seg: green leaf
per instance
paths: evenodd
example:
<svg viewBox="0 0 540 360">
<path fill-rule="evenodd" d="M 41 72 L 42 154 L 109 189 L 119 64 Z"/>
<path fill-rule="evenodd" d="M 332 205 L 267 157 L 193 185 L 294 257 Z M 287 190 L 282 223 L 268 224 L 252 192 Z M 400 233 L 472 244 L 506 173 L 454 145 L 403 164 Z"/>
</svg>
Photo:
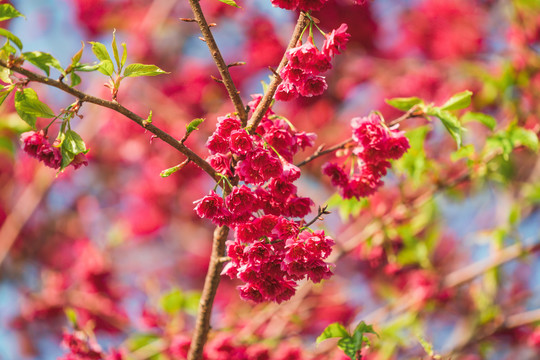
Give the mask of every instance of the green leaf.
<svg viewBox="0 0 540 360">
<path fill-rule="evenodd" d="M 78 76 L 75 72 L 71 72 L 70 75 L 71 87 L 73 87 L 81 83 L 81 79 L 79 75 Z"/>
<path fill-rule="evenodd" d="M 424 148 L 425 139 L 431 128 L 425 125 L 413 129 L 406 132 L 406 136 L 409 140 L 410 145 L 410 149 L 406 152 L 402 158 L 394 162 L 393 164 L 397 171 L 401 171 L 408 175 L 412 179 L 414 184 L 418 187 L 423 186 L 423 182 L 424 176 L 428 173 L 430 166 L 430 161 L 427 157 Z"/>
<path fill-rule="evenodd" d="M 99 69 L 101 65 L 101 63 L 97 63 L 99 64 L 80 64 L 74 67 L 74 71 L 86 72 L 90 72 L 95 71 Z"/>
<path fill-rule="evenodd" d="M 510 139 L 508 131 L 498 131 L 493 135 L 487 138 L 485 147 L 487 151 L 493 150 L 497 150 L 501 151 L 501 153 L 504 159 L 507 160 L 509 155 L 512 151 L 514 147 L 513 143 Z"/>
<path fill-rule="evenodd" d="M 55 115 L 53 111 L 45 104 L 38 100 L 38 96 L 34 90 L 30 88 L 27 88 L 22 91 L 17 91 L 15 94 L 15 108 L 20 117 L 26 122 L 33 128 L 35 128 L 36 117 L 49 118 L 53 118 Z"/>
<path fill-rule="evenodd" d="M 456 110 L 463 109 L 469 106 L 471 103 L 472 92 L 468 90 L 464 91 L 454 95 L 441 106 L 442 111 L 443 110 Z"/>
<path fill-rule="evenodd" d="M 219 1 L 228 5 L 231 6 L 238 8 L 240 8 L 240 6 L 233 0 L 219 0 Z"/>
<path fill-rule="evenodd" d="M 76 155 L 87 152 L 86 146 L 84 142 L 80 136 L 72 130 L 69 130 L 64 133 L 59 133 L 58 138 L 59 142 L 61 143 L 60 148 L 62 156 L 61 170 L 65 169 L 68 165 L 72 162 Z"/>
<path fill-rule="evenodd" d="M 124 66 L 127 59 L 127 47 L 126 43 L 123 43 L 121 44 L 123 48 L 123 52 L 121 60 L 121 69 Z"/>
<path fill-rule="evenodd" d="M 103 74 L 109 76 L 111 76 L 114 72 L 114 66 L 111 60 L 104 60 L 102 61 L 101 61 L 97 70 Z"/>
<path fill-rule="evenodd" d="M 351 360 L 355 360 L 357 357 L 356 355 L 359 349 L 358 350 L 354 340 L 354 339 L 349 336 L 343 338 L 338 341 L 338 348 L 339 348 L 344 351 L 344 352 Z"/>
<path fill-rule="evenodd" d="M 179 312 L 183 307 L 184 300 L 184 296 L 181 290 L 176 288 L 172 290 L 168 293 L 163 296 L 160 300 L 160 304 L 164 311 L 170 314 L 174 314 Z"/>
<path fill-rule="evenodd" d="M 75 310 L 73 308 L 69 307 L 67 308 L 65 308 L 64 311 L 68 320 L 73 328 L 77 328 L 78 327 L 77 314 Z"/>
<path fill-rule="evenodd" d="M 12 81 L 10 77 L 11 73 L 11 71 L 9 68 L 1 67 L 0 68 L 0 80 L 5 83 L 8 84 L 12 84 Z"/>
<path fill-rule="evenodd" d="M 186 135 L 188 135 L 193 132 L 193 131 L 198 130 L 198 126 L 206 119 L 203 118 L 198 118 L 193 120 L 188 124 L 186 126 Z"/>
<path fill-rule="evenodd" d="M 84 142 L 80 136 L 76 132 L 69 130 L 65 132 L 65 137 L 62 143 L 62 149 L 64 149 L 75 155 L 87 152 L 86 146 Z"/>
<path fill-rule="evenodd" d="M 323 341 L 330 338 L 339 337 L 350 337 L 349 333 L 348 332 L 343 325 L 337 322 L 331 324 L 327 326 L 321 335 L 316 339 L 316 343 L 318 344 Z"/>
<path fill-rule="evenodd" d="M 139 349 L 148 345 L 156 341 L 159 341 L 160 337 L 158 335 L 149 333 L 145 334 L 141 333 L 137 334 L 135 334 L 129 337 L 126 341 L 126 345 L 130 352 L 134 352 Z"/>
<path fill-rule="evenodd" d="M 12 85 L 13 86 L 8 86 L 1 90 L 0 93 L 0 105 L 2 105 L 5 100 L 10 93 L 14 90 L 14 86 Z"/>
<path fill-rule="evenodd" d="M 461 136 L 462 128 L 457 117 L 447 111 L 442 110 L 439 108 L 431 108 L 427 115 L 433 115 L 440 119 L 443 124 L 452 137 L 456 142 L 458 148 L 461 147 L 462 141 Z"/>
<path fill-rule="evenodd" d="M 121 64 L 119 54 L 115 35 L 116 29 L 113 30 L 112 48 L 114 57 L 119 70 L 119 72 L 121 68 Z"/>
<path fill-rule="evenodd" d="M 364 321 L 361 321 L 354 330 L 353 335 L 354 336 L 355 334 L 360 332 L 364 334 L 367 333 L 374 334 L 378 336 L 378 333 L 374 331 L 373 326 L 371 325 L 366 324 Z"/>
<path fill-rule="evenodd" d="M 75 156 L 76 155 L 71 152 L 70 152 L 63 147 L 61 147 L 61 151 L 62 159 L 60 171 L 61 171 L 67 167 L 73 160 Z"/>
<path fill-rule="evenodd" d="M 6 29 L 0 28 L 0 36 L 3 36 L 10 40 L 21 50 L 22 50 L 23 46 L 21 40 L 16 36 Z"/>
<path fill-rule="evenodd" d="M 152 110 L 150 110 L 149 115 L 143 122 L 144 127 L 145 126 L 152 123 L 152 120 L 153 114 Z"/>
<path fill-rule="evenodd" d="M 72 66 L 79 63 L 79 62 L 82 57 L 83 51 L 85 46 L 84 42 L 81 41 L 81 43 L 82 45 L 80 50 L 71 58 L 72 62 Z"/>
<path fill-rule="evenodd" d="M 160 176 L 163 177 L 167 177 L 178 171 L 180 169 L 180 165 L 176 165 L 176 166 L 166 169 L 162 171 L 161 170 Z"/>
<path fill-rule="evenodd" d="M 12 159 L 15 151 L 15 148 L 11 140 L 5 137 L 0 137 L 0 153 L 7 153 Z"/>
<path fill-rule="evenodd" d="M 461 147 L 450 155 L 451 161 L 455 162 L 463 158 L 465 158 L 469 159 L 475 153 L 475 149 L 473 145 L 471 143 L 467 145 Z"/>
<path fill-rule="evenodd" d="M 1 4 L 0 7 L 0 21 L 2 21 L 18 17 L 25 17 L 20 12 L 15 9 L 12 5 L 8 4 Z"/>
<path fill-rule="evenodd" d="M 188 313 L 192 315 L 196 315 L 197 314 L 201 296 L 201 293 L 196 291 L 191 291 L 187 293 L 186 293 L 184 297 L 183 305 L 183 309 Z"/>
<path fill-rule="evenodd" d="M 407 98 L 398 98 L 386 99 L 385 102 L 389 105 L 393 107 L 403 111 L 407 111 L 411 109 L 414 105 L 424 104 L 423 100 L 417 97 L 409 97 Z"/>
<path fill-rule="evenodd" d="M 155 65 L 149 65 L 134 63 L 136 64 L 131 64 L 126 67 L 124 71 L 124 76 L 128 77 L 149 76 L 154 76 L 162 74 L 169 74 Z"/>
<path fill-rule="evenodd" d="M 539 141 L 537 135 L 532 131 L 521 127 L 517 127 L 511 132 L 510 139 L 515 145 L 519 144 L 524 146 L 528 148 L 534 152 L 538 152 L 539 148 Z"/>
<path fill-rule="evenodd" d="M 521 220 L 521 211 L 522 211 L 520 203 L 516 203 L 511 207 L 508 219 L 510 225 L 515 226 L 519 224 Z"/>
<path fill-rule="evenodd" d="M 481 123 L 493 131 L 496 127 L 497 123 L 494 117 L 482 113 L 472 112 L 467 112 L 466 114 L 461 117 L 461 122 L 464 123 L 470 122 L 472 121 L 476 121 Z"/>
<path fill-rule="evenodd" d="M 97 42 L 90 42 L 92 45 L 92 50 L 98 60 L 103 61 L 104 61 L 108 60 L 112 62 L 112 61 L 108 52 L 105 45 L 101 43 Z"/>
<path fill-rule="evenodd" d="M 351 216 L 355 217 L 359 215 L 362 209 L 366 208 L 369 204 L 369 200 L 366 198 L 362 198 L 359 200 L 353 197 L 349 199 L 344 199 L 336 192 L 327 202 L 329 208 L 338 208 L 340 216 L 344 221 L 348 220 Z"/>
<path fill-rule="evenodd" d="M 6 41 L 6 42 L 1 49 L 3 52 L 2 57 L 3 59 L 7 59 L 9 57 L 5 55 L 7 54 L 16 54 L 17 50 L 13 47 L 10 45 L 9 41 Z"/>
<path fill-rule="evenodd" d="M 52 55 L 38 51 L 31 52 L 26 52 L 22 54 L 26 60 L 39 68 L 45 72 L 48 77 L 50 74 L 50 66 L 51 66 L 63 73 L 64 71 L 58 60 L 53 57 Z"/>
</svg>

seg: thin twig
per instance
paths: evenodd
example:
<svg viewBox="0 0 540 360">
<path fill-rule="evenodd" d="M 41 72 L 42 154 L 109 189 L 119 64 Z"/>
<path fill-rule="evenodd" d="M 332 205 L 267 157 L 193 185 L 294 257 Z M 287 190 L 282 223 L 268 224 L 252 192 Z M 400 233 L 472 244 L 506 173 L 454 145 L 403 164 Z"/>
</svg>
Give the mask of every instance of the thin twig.
<svg viewBox="0 0 540 360">
<path fill-rule="evenodd" d="M 319 206 L 318 210 L 318 214 L 310 221 L 304 225 L 302 226 L 305 228 L 307 228 L 314 224 L 317 220 L 322 220 L 322 215 L 330 214 L 331 212 L 326 209 L 328 209 L 328 205 L 326 205 L 322 207 Z"/>
<path fill-rule="evenodd" d="M 172 136 L 154 125 L 148 122 L 143 118 L 116 102 L 109 101 L 86 94 L 61 82 L 32 72 L 19 66 L 9 66 L 4 60 L 0 60 L 0 66 L 7 67 L 13 71 L 25 76 L 31 81 L 42 83 L 59 89 L 78 98 L 82 102 L 92 103 L 115 111 L 125 116 L 147 130 L 185 155 L 194 163 L 210 175 L 216 182 L 219 178 L 211 165 L 195 153 Z"/>
<path fill-rule="evenodd" d="M 388 125 L 388 127 L 391 127 L 401 122 L 410 118 L 423 116 L 422 112 L 415 113 L 420 109 L 415 105 L 405 113 L 401 116 L 391 121 Z"/>
<path fill-rule="evenodd" d="M 262 120 L 273 100 L 273 98 L 278 86 L 281 82 L 281 78 L 274 75 L 272 80 L 270 83 L 266 92 L 263 96 L 259 104 L 256 108 L 248 123 L 248 127 L 247 129 L 250 134 L 254 131 Z M 286 56 L 286 52 L 297 45 L 303 30 L 307 25 L 308 19 L 304 12 L 301 12 L 286 51 L 276 71 L 278 74 L 288 61 Z"/>
<path fill-rule="evenodd" d="M 247 112 L 237 89 L 230 75 L 228 67 L 223 58 L 204 15 L 198 0 L 189 0 L 189 2 L 195 18 L 200 28 L 201 32 L 220 73 L 224 84 L 233 103 L 236 111 L 241 121 L 245 124 L 247 121 Z"/>
<path fill-rule="evenodd" d="M 353 138 L 350 138 L 346 140 L 325 150 L 322 149 L 324 149 L 324 145 L 322 145 L 310 156 L 298 164 L 296 165 L 299 167 L 303 166 L 319 157 L 324 155 L 344 148 L 349 144 L 353 142 Z"/>
</svg>

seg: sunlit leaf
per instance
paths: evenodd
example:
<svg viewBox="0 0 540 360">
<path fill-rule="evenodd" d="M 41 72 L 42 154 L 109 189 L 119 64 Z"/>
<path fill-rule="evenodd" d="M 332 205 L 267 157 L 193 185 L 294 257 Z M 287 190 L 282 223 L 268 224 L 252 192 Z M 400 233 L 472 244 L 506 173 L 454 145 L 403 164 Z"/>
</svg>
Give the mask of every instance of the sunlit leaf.
<svg viewBox="0 0 540 360">
<path fill-rule="evenodd" d="M 20 39 L 9 31 L 3 28 L 0 28 L 0 36 L 3 36 L 7 38 L 13 42 L 21 51 L 23 47 L 23 45 Z"/>
<path fill-rule="evenodd" d="M 330 338 L 341 337 L 349 337 L 349 333 L 348 332 L 343 325 L 337 322 L 331 324 L 326 327 L 322 334 L 318 337 L 317 336 L 316 342 L 317 344 L 325 340 Z"/>
<path fill-rule="evenodd" d="M 114 66 L 111 60 L 104 60 L 102 61 L 101 61 L 97 70 L 103 74 L 109 76 L 111 76 L 114 72 Z"/>
<path fill-rule="evenodd" d="M 31 88 L 27 88 L 22 91 L 17 91 L 15 94 L 15 108 L 20 117 L 26 122 L 33 128 L 35 127 L 36 117 L 46 118 L 53 118 L 55 115 L 53 111 L 49 107 L 49 106 L 39 100 L 37 95 L 35 91 Z"/>
<path fill-rule="evenodd" d="M 102 61 L 106 61 L 107 60 L 112 62 L 112 61 L 108 52 L 105 45 L 101 43 L 97 42 L 90 42 L 91 45 L 92 43 L 92 50 L 98 60 Z"/>
<path fill-rule="evenodd" d="M 45 72 L 48 77 L 50 74 L 50 68 L 51 66 L 58 70 L 62 73 L 64 72 L 62 67 L 57 59 L 56 59 L 50 54 L 38 51 L 31 52 L 26 52 L 22 54 L 26 60 L 39 68 Z"/>
<path fill-rule="evenodd" d="M 443 110 L 456 110 L 463 109 L 469 106 L 471 102 L 472 92 L 468 90 L 464 91 L 454 95 L 444 104 L 440 107 Z"/>
<path fill-rule="evenodd" d="M 407 98 L 398 98 L 386 99 L 385 102 L 389 105 L 393 107 L 403 111 L 407 111 L 411 109 L 412 107 L 416 105 L 423 104 L 424 102 L 423 100 L 417 97 L 409 97 Z"/>
<path fill-rule="evenodd" d="M 203 118 L 198 118 L 193 120 L 188 124 L 186 126 L 186 135 L 188 135 L 193 132 L 193 131 L 198 130 L 198 126 L 206 119 Z"/>
<path fill-rule="evenodd" d="M 18 17 L 24 17 L 24 15 L 22 14 L 11 5 L 9 4 L 1 4 L 0 7 L 0 21 L 2 21 Z"/>
<path fill-rule="evenodd" d="M 174 314 L 180 311 L 183 307 L 184 295 L 180 289 L 173 289 L 162 297 L 160 301 L 161 306 L 164 311 L 170 314 Z"/>
<path fill-rule="evenodd" d="M 116 29 L 113 30 L 113 31 L 112 48 L 114 57 L 119 71 L 121 67 L 121 64 L 118 50 L 115 33 L 116 33 Z"/>
<path fill-rule="evenodd" d="M 228 5 L 231 6 L 238 8 L 240 8 L 240 6 L 233 0 L 219 0 L 219 1 Z"/>
<path fill-rule="evenodd" d="M 474 112 L 467 112 L 466 114 L 461 117 L 461 122 L 464 123 L 470 122 L 472 121 L 476 121 L 481 123 L 493 131 L 495 128 L 497 124 L 496 119 L 491 116 L 486 114 Z"/>
<path fill-rule="evenodd" d="M 162 74 L 169 74 L 155 65 L 149 65 L 134 63 L 136 64 L 131 64 L 126 67 L 124 71 L 124 76 L 128 77 L 149 76 L 154 76 Z"/>
</svg>

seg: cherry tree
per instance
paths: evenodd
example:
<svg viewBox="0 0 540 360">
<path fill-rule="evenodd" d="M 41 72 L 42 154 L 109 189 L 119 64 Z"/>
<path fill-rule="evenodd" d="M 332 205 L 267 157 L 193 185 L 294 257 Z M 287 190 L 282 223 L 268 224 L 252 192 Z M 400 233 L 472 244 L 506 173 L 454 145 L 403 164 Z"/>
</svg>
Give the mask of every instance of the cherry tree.
<svg viewBox="0 0 540 360">
<path fill-rule="evenodd" d="M 71 51 L 66 64 L 53 50 L 27 49 L 13 24 L 39 24 L 37 14 L 21 14 L 18 2 L 0 4 L 1 35 L 5 41 L 0 53 L 2 91 L 0 237 L 1 291 L 11 294 L 7 314 L 0 317 L 20 344 L 9 342 L 7 356 L 73 359 L 494 359 L 501 355 L 533 360 L 540 346 L 540 314 L 537 278 L 539 239 L 538 132 L 540 9 L 533 1 L 462 1 L 424 0 L 416 2 L 333 0 L 283 0 L 93 1 L 79 0 L 69 3 L 70 18 L 83 33 L 81 47 Z M 68 7 L 68 2 L 56 1 L 44 19 Z"/>
</svg>

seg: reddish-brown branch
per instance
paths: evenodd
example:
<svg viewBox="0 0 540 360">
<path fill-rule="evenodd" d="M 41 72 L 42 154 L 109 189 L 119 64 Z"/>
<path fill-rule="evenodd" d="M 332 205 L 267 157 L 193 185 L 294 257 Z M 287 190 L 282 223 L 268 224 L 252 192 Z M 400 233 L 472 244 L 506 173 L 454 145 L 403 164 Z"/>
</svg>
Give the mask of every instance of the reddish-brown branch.
<svg viewBox="0 0 540 360">
<path fill-rule="evenodd" d="M 266 92 L 259 103 L 249 121 L 247 130 L 251 134 L 256 129 L 269 108 L 273 100 L 273 98 L 278 86 L 281 82 L 281 77 L 274 75 L 272 80 L 269 85 Z M 307 25 L 309 20 L 305 14 L 301 12 L 286 51 L 296 46 L 304 29 Z M 285 53 L 276 71 L 279 75 L 280 70 L 286 65 L 288 61 Z"/>
<path fill-rule="evenodd" d="M 247 123 L 247 113 L 240 96 L 239 92 L 236 88 L 229 72 L 229 68 L 225 62 L 217 45 L 199 3 L 199 0 L 189 0 L 195 19 L 199 26 L 205 42 L 208 46 L 211 54 L 221 75 L 223 82 L 234 105 L 238 115 L 244 125 Z"/>
<path fill-rule="evenodd" d="M 212 252 L 201 298 L 199 305 L 197 318 L 191 344 L 188 355 L 188 360 L 198 360 L 202 359 L 203 347 L 206 342 L 210 328 L 210 321 L 214 299 L 216 294 L 220 279 L 222 269 L 224 264 L 221 260 L 225 253 L 225 244 L 229 231 L 229 227 L 224 226 L 217 227 L 214 233 Z"/>
<path fill-rule="evenodd" d="M 8 66 L 5 61 L 0 60 L 0 66 L 7 67 L 15 72 L 25 76 L 28 80 L 45 84 L 59 89 L 77 98 L 82 102 L 92 103 L 115 111 L 125 116 L 173 147 L 188 157 L 194 163 L 210 175 L 216 182 L 219 178 L 211 165 L 171 135 L 152 124 L 148 122 L 143 118 L 116 102 L 106 100 L 89 95 L 69 86 L 64 83 L 35 73 L 19 66 Z"/>
<path fill-rule="evenodd" d="M 319 147 L 313 154 L 298 164 L 296 165 L 299 167 L 303 166 L 319 157 L 324 155 L 344 148 L 354 140 L 350 138 L 342 142 L 327 149 L 324 149 L 324 144 Z"/>
</svg>

